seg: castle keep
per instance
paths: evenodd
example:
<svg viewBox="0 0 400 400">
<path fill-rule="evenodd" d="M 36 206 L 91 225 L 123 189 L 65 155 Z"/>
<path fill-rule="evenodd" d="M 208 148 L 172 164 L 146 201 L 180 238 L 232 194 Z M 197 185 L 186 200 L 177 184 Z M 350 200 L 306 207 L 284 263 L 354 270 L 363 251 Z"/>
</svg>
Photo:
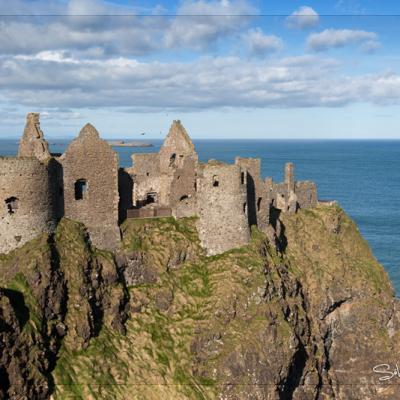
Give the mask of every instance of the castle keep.
<svg viewBox="0 0 400 400">
<path fill-rule="evenodd" d="M 61 218 L 65 217 L 84 223 L 94 246 L 112 250 L 118 248 L 120 237 L 119 225 L 127 218 L 138 218 L 172 216 L 176 218 L 196 216 L 199 236 L 203 246 L 211 256 L 248 243 L 250 236 L 250 229 L 253 225 L 266 232 L 274 215 L 280 212 L 294 213 L 300 208 L 310 208 L 318 203 L 316 185 L 308 181 L 295 181 L 293 164 L 286 163 L 284 183 L 274 183 L 271 178 L 262 179 L 259 159 L 237 157 L 234 164 L 227 164 L 214 160 L 200 163 L 192 141 L 180 121 L 174 121 L 159 153 L 133 154 L 131 168 L 119 168 L 118 155 L 106 141 L 102 140 L 94 127 L 88 123 L 62 155 L 52 154 L 40 128 L 39 114 L 30 113 L 27 118 L 17 157 L 0 157 L 0 244 L 0 253 L 6 253 L 22 245 L 42 232 L 52 232 Z"/>
</svg>

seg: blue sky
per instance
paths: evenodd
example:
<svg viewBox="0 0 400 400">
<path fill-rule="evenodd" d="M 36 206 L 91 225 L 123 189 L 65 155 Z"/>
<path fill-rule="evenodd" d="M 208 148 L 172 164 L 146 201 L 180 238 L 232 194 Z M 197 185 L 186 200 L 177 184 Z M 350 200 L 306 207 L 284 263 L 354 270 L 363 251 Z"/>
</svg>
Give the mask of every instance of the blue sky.
<svg viewBox="0 0 400 400">
<path fill-rule="evenodd" d="M 137 138 L 140 132 L 146 132 L 147 138 L 161 138 L 166 132 L 173 119 L 180 119 L 194 138 L 400 138 L 400 59 L 398 39 L 400 35 L 400 3 L 393 1 L 358 0 L 312 1 L 209 0 L 156 1 L 45 0 L 0 0 L 0 130 L 0 138 L 20 136 L 23 128 L 25 114 L 31 110 L 42 114 L 42 125 L 47 137 L 73 137 L 86 122 L 92 122 L 104 137 Z"/>
</svg>

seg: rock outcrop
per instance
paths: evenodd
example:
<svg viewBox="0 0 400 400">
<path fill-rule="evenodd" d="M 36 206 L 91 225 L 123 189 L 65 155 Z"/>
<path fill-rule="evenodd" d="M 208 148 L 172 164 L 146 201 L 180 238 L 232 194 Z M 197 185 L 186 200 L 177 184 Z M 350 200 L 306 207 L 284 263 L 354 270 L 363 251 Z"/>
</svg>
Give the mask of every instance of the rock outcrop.
<svg viewBox="0 0 400 400">
<path fill-rule="evenodd" d="M 207 258 L 197 235 L 195 218 L 175 219 L 128 220 L 121 227 L 123 239 L 120 249 L 114 253 L 96 250 L 89 242 L 83 225 L 63 219 L 54 235 L 44 235 L 0 259 L 0 376 L 2 384 L 1 398 L 52 398 L 175 399 L 307 399 L 397 399 L 396 375 L 383 381 L 385 368 L 395 369 L 400 331 L 400 307 L 385 272 L 375 259 L 353 222 L 335 205 L 322 205 L 312 209 L 278 216 L 268 236 L 253 228 L 251 244 Z"/>
</svg>

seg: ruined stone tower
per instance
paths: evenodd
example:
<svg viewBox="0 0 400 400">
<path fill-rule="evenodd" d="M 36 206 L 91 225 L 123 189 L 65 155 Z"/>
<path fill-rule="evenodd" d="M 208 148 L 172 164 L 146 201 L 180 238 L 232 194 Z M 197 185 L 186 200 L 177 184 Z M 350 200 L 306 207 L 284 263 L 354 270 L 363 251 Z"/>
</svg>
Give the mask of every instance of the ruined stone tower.
<svg viewBox="0 0 400 400">
<path fill-rule="evenodd" d="M 249 227 L 255 225 L 262 231 L 266 229 L 269 223 L 269 204 L 264 182 L 261 178 L 261 159 L 236 157 L 235 162 L 241 169 L 241 180 L 246 186 L 247 196 L 248 212 L 247 214 Z"/>
<path fill-rule="evenodd" d="M 118 205 L 119 201 L 118 188 L 118 156 L 107 142 L 101 139 L 96 129 L 88 123 L 82 129 L 78 137 L 73 140 L 66 151 L 60 159 L 63 167 L 64 197 L 65 217 L 84 223 L 88 229 L 93 244 L 98 247 L 108 249 L 115 249 L 120 238 L 118 223 Z"/>
<path fill-rule="evenodd" d="M 18 157 L 35 157 L 40 160 L 44 160 L 49 158 L 51 156 L 49 150 L 48 144 L 44 138 L 43 132 L 40 127 L 40 122 L 39 118 L 40 114 L 36 113 L 28 113 L 26 120 L 26 124 L 23 135 L 20 141 L 18 155 Z"/>
<path fill-rule="evenodd" d="M 207 251 L 209 255 L 218 254 L 233 248 L 241 246 L 249 242 L 250 234 L 248 219 L 248 214 L 247 191 L 246 185 L 241 176 L 241 168 L 237 165 L 233 165 L 225 164 L 214 161 L 210 161 L 206 164 L 200 166 L 197 182 L 198 191 L 197 196 L 198 208 L 197 212 L 199 217 L 197 224 L 197 228 L 202 245 Z"/>
<path fill-rule="evenodd" d="M 6 253 L 24 244 L 44 232 L 51 232 L 54 228 L 56 223 L 52 197 L 52 191 L 49 172 L 48 165 L 41 162 L 36 158 L 8 158 L 0 157 L 0 253 Z"/>
</svg>

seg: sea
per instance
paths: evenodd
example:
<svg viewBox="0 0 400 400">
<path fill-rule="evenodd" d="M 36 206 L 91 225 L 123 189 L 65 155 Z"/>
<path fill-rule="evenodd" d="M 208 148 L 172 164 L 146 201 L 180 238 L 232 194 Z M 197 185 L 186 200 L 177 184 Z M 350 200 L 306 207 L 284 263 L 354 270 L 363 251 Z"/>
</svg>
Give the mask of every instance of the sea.
<svg viewBox="0 0 400 400">
<path fill-rule="evenodd" d="M 284 164 L 289 161 L 295 163 L 295 175 L 297 180 L 311 180 L 316 182 L 320 200 L 336 200 L 339 204 L 356 222 L 362 235 L 369 243 L 375 256 L 387 271 L 397 295 L 400 296 L 400 141 L 382 140 L 193 140 L 201 161 L 215 159 L 229 163 L 233 163 L 236 156 L 261 158 L 262 177 L 272 176 L 275 181 L 282 181 Z M 131 166 L 131 153 L 157 152 L 162 144 L 161 140 L 149 141 L 154 147 L 143 148 L 115 147 L 120 159 L 120 165 L 124 167 Z M 18 144 L 15 140 L 0 140 L 0 156 L 16 156 Z M 49 140 L 51 151 L 55 153 L 63 153 L 70 140 Z"/>
</svg>

